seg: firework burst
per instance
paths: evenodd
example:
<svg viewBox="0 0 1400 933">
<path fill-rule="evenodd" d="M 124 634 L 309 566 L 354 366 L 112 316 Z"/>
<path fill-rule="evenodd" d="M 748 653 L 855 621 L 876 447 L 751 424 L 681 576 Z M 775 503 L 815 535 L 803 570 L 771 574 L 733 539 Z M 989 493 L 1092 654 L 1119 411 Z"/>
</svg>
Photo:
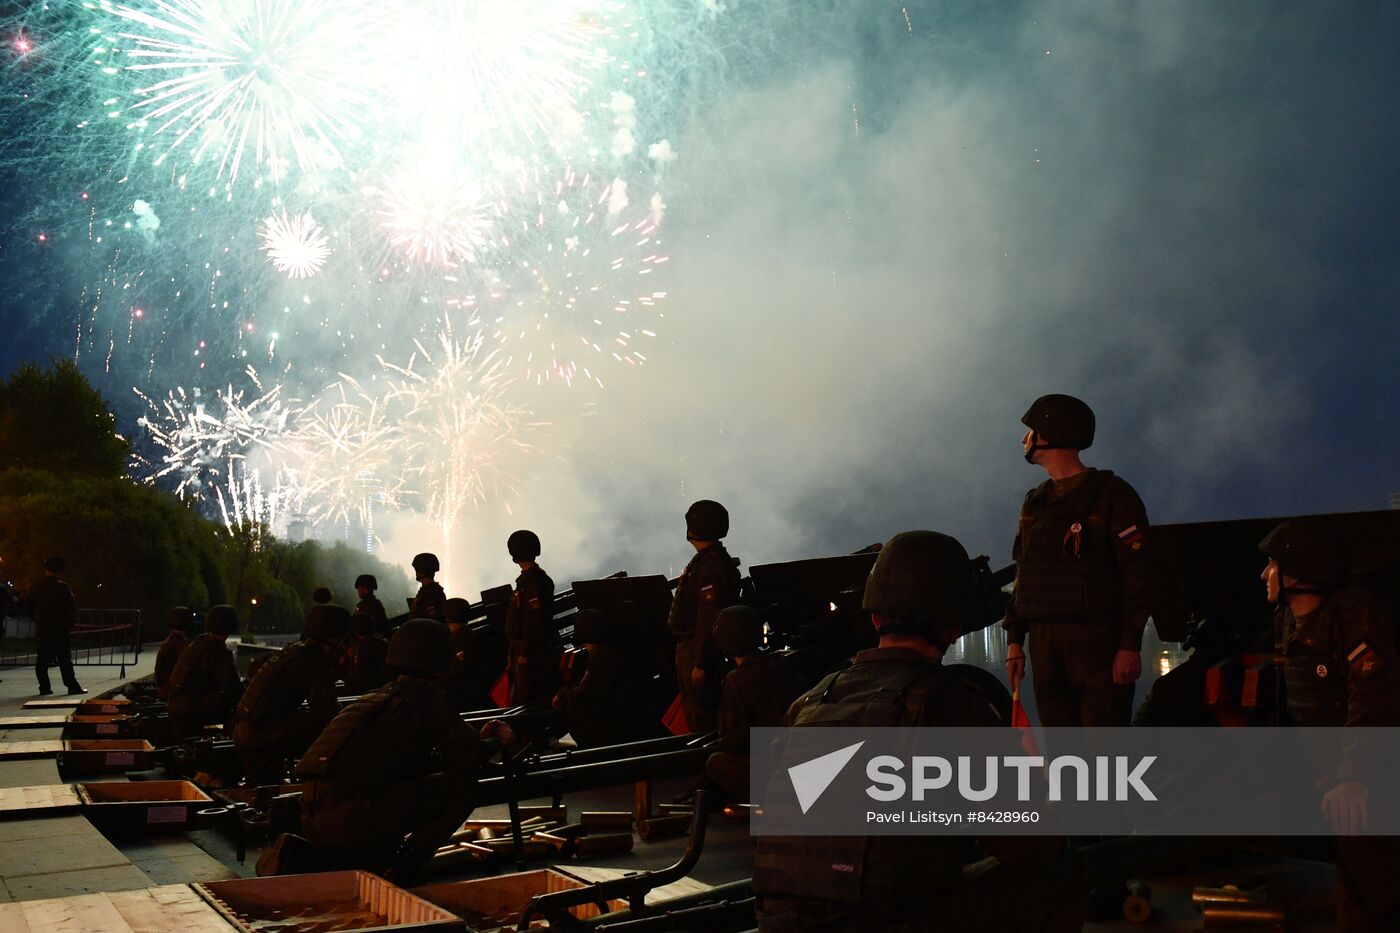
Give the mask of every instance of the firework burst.
<svg viewBox="0 0 1400 933">
<path fill-rule="evenodd" d="M 288 215 L 285 211 L 265 218 L 261 232 L 262 248 L 276 269 L 294 279 L 308 278 L 318 273 L 331 252 L 327 238 L 309 210 L 299 215 Z"/>
<path fill-rule="evenodd" d="M 473 262 L 486 242 L 491 221 L 480 185 L 466 169 L 446 158 L 426 158 L 405 163 L 378 195 L 381 222 L 392 245 L 413 261 L 453 268 L 462 262 Z"/>
<path fill-rule="evenodd" d="M 137 100 L 129 109 L 135 128 L 151 130 L 164 144 L 157 165 L 172 151 L 188 147 L 193 163 L 217 158 L 217 175 L 235 182 L 246 155 L 277 179 L 294 163 L 310 173 L 342 162 L 340 147 L 356 134 L 356 115 L 368 99 L 354 63 L 361 62 L 365 24 L 356 3 L 339 0 L 156 0 L 142 6 L 107 4 L 103 8 L 121 22 L 117 41 L 126 61 L 125 70 L 153 81 L 137 90 Z"/>
</svg>

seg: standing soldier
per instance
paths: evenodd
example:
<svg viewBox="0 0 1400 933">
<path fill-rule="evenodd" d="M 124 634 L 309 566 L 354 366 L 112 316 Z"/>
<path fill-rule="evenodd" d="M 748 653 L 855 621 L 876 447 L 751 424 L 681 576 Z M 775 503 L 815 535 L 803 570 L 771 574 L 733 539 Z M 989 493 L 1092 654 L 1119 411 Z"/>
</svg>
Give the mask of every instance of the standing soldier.
<svg viewBox="0 0 1400 933">
<path fill-rule="evenodd" d="M 1062 837 L 951 836 L 841 837 L 759 835 L 752 886 L 757 896 L 757 916 L 761 931 L 861 930 L 884 931 L 1078 931 L 1083 924 L 1086 902 L 1078 868 Z M 858 653 L 849 666 L 825 678 L 793 703 L 786 716 L 789 727 L 1005 727 L 982 694 L 941 665 L 945 651 L 975 616 L 976 584 L 971 562 L 957 539 L 931 531 L 907 531 L 894 536 L 881 550 L 865 587 L 863 604 L 880 636 L 878 647 Z M 998 863 L 989 871 L 966 875 L 962 868 L 991 857 Z"/>
<path fill-rule="evenodd" d="M 387 642 L 375 633 L 375 620 L 371 614 L 356 610 L 351 619 L 351 634 L 341 659 L 340 677 L 344 680 L 347 692 L 351 695 L 361 695 L 377 689 L 393 678 L 386 666 Z"/>
<path fill-rule="evenodd" d="M 465 598 L 451 598 L 446 601 L 446 621 L 450 636 L 450 659 L 442 681 L 450 706 L 458 712 L 484 709 L 491 705 L 488 694 L 490 685 L 489 679 L 484 683 L 472 633 L 467 624 L 471 606 Z"/>
<path fill-rule="evenodd" d="M 1375 591 L 1355 583 L 1348 584 L 1346 553 L 1319 527 L 1286 521 L 1274 529 L 1259 545 L 1269 562 L 1261 575 L 1268 600 L 1277 606 L 1275 621 L 1276 651 L 1284 671 L 1288 713 L 1294 725 L 1306 727 L 1400 727 L 1400 665 L 1392 612 Z M 1340 762 L 1327 762 L 1316 786 L 1329 788 L 1322 798 L 1322 809 L 1336 831 L 1338 929 L 1346 933 L 1400 929 L 1400 837 L 1365 835 L 1372 795 L 1362 763 L 1348 748 Z M 1375 805 L 1388 806 L 1385 795 L 1375 794 Z"/>
<path fill-rule="evenodd" d="M 718 650 L 737 665 L 723 680 L 719 724 L 719 749 L 708 757 L 705 768 L 708 779 L 740 803 L 750 800 L 750 728 L 781 727 L 787 709 L 811 682 L 805 684 L 795 665 L 781 654 L 759 652 L 763 642 L 763 622 L 758 612 L 747 606 L 738 605 L 725 608 L 716 618 L 714 639 Z"/>
<path fill-rule="evenodd" d="M 1036 705 L 1044 726 L 1128 726 L 1135 683 L 1141 673 L 1140 643 L 1149 614 L 1148 518 L 1141 500 L 1131 486 L 1110 471 L 1085 467 L 1079 456 L 1094 440 L 1095 417 L 1088 405 L 1073 396 L 1053 394 L 1039 398 L 1021 419 L 1028 428 L 1022 439 L 1026 462 L 1042 467 L 1050 477 L 1026 495 L 1013 548 L 1017 569 L 1015 590 L 1004 621 L 1008 639 L 1007 672 L 1014 686 L 1025 673 L 1024 643 L 1028 630 Z"/>
<path fill-rule="evenodd" d="M 287 759 L 299 757 L 339 710 L 335 688 L 335 664 L 333 657 L 351 622 L 349 612 L 337 604 L 320 604 L 313 607 L 306 622 L 304 638 L 273 655 L 252 678 L 236 709 L 233 736 L 235 747 L 243 761 L 248 786 L 254 787 L 280 783 Z"/>
<path fill-rule="evenodd" d="M 554 582 L 536 562 L 541 550 L 540 539 L 530 530 L 519 530 L 509 536 L 507 544 L 510 557 L 521 569 L 507 610 L 506 627 L 512 684 L 512 703 L 519 705 L 551 700 L 558 688 L 560 681 L 558 666 L 560 653 L 555 644 L 558 633 L 553 620 Z"/>
<path fill-rule="evenodd" d="M 188 630 L 192 621 L 192 613 L 187 607 L 177 606 L 168 611 L 168 632 L 159 649 L 155 660 L 154 681 L 159 699 L 168 699 L 170 678 L 183 652 L 189 643 Z"/>
<path fill-rule="evenodd" d="M 336 851 L 369 868 L 390 867 L 389 876 L 399 884 L 410 885 L 418 867 L 449 839 L 471 812 L 477 769 L 486 755 L 476 731 L 451 710 L 435 681 L 445 672 L 451 642 L 445 624 L 416 618 L 398 627 L 389 647 L 388 663 L 401 673 L 396 680 L 341 711 L 301 759 L 294 774 L 309 783 L 301 798 L 301 824 L 307 840 L 316 848 Z M 496 720 L 483 727 L 481 740 L 498 736 L 508 744 L 515 739 L 509 727 Z"/>
<path fill-rule="evenodd" d="M 431 619 L 440 622 L 445 620 L 446 596 L 443 587 L 434 580 L 435 574 L 441 570 L 437 555 L 430 553 L 420 553 L 413 558 L 412 567 L 420 586 L 410 611 L 413 618 Z"/>
<path fill-rule="evenodd" d="M 236 631 L 238 624 L 236 609 L 227 605 L 217 605 L 208 610 L 205 617 L 206 631 L 185 649 L 171 676 L 168 706 L 171 727 L 178 739 L 194 735 L 206 725 L 224 723 L 233 711 L 242 693 L 242 685 L 233 656 L 226 644 L 227 638 Z"/>
<path fill-rule="evenodd" d="M 367 613 L 372 620 L 373 632 L 381 637 L 387 637 L 389 626 L 386 610 L 380 600 L 376 597 L 377 579 L 373 574 L 361 574 L 354 580 L 358 601 L 354 609 L 356 613 Z"/>
<path fill-rule="evenodd" d="M 69 696 L 87 693 L 77 682 L 73 669 L 69 638 L 77 617 L 76 603 L 71 588 L 58 577 L 64 571 L 65 563 L 63 557 L 51 557 L 43 564 L 45 575 L 31 588 L 27 602 L 29 615 L 34 624 L 37 644 L 36 673 L 40 695 L 49 695 L 53 693 L 48 672 L 50 665 L 57 664 Z"/>
<path fill-rule="evenodd" d="M 711 500 L 698 500 L 686 512 L 687 538 L 697 551 L 680 576 L 669 614 L 668 625 L 677 642 L 676 657 L 676 675 L 688 728 L 694 732 L 708 732 L 715 728 L 719 694 L 717 669 L 721 659 L 712 642 L 714 622 L 721 609 L 738 601 L 740 575 L 735 561 L 720 542 L 729 532 L 729 515 L 723 505 Z"/>
</svg>

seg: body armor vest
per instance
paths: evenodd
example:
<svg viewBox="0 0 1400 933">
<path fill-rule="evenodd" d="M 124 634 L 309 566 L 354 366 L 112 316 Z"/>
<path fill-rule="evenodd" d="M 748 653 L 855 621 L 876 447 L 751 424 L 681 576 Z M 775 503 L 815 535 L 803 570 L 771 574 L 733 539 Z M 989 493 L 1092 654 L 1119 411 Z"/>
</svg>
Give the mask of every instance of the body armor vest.
<svg viewBox="0 0 1400 933">
<path fill-rule="evenodd" d="M 1121 608 L 1122 586 L 1116 563 L 1115 542 L 1108 524 L 1106 486 L 1113 473 L 1094 469 L 1080 487 L 1054 499 L 1052 481 L 1047 480 L 1029 494 L 1021 512 L 1016 554 L 1017 577 L 1013 596 L 1017 615 L 1025 621 L 1094 621 Z"/>
<path fill-rule="evenodd" d="M 719 608 L 723 608 L 738 597 L 741 583 L 741 576 L 734 561 L 722 544 L 717 544 L 696 554 L 688 563 L 679 580 L 667 620 L 668 627 L 674 636 L 681 638 L 693 634 L 696 625 L 700 596 L 697 578 L 697 572 L 703 562 L 712 560 L 721 561 L 725 578 L 729 588 L 729 601 Z"/>
<path fill-rule="evenodd" d="M 316 678 L 333 676 L 329 669 L 332 662 L 317 648 L 304 642 L 299 642 L 285 648 L 267 660 L 254 676 L 237 707 L 237 718 L 256 725 L 269 718 L 283 715 L 300 705 L 307 695 L 309 683 Z"/>
<path fill-rule="evenodd" d="M 796 837 L 764 836 L 759 839 L 753 882 L 754 892 L 875 906 L 889 903 L 915 890 L 928 891 L 952 885 L 960 878 L 962 865 L 976 858 L 972 839 L 933 840 L 916 837 Z M 793 724 L 800 726 L 849 727 L 882 727 L 923 724 L 930 700 L 950 685 L 948 675 L 936 662 L 911 660 L 897 677 L 890 677 L 888 665 L 854 666 L 828 676 L 798 701 L 801 705 Z"/>
<path fill-rule="evenodd" d="M 425 681 L 398 680 L 356 701 L 335 717 L 302 757 L 295 771 L 297 777 L 325 779 L 354 782 L 358 769 L 357 763 L 338 760 L 352 735 L 404 703 L 413 688 L 422 686 L 432 689 Z"/>
</svg>

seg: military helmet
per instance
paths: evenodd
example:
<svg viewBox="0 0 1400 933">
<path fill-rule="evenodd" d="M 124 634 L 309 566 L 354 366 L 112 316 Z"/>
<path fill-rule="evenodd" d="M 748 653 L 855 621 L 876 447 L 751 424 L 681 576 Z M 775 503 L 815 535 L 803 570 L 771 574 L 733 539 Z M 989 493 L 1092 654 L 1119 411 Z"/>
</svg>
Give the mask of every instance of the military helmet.
<svg viewBox="0 0 1400 933">
<path fill-rule="evenodd" d="M 343 638 L 350 629 L 351 621 L 351 613 L 344 607 L 330 602 L 314 605 L 307 616 L 303 632 L 303 639 L 310 640 L 336 642 Z"/>
<path fill-rule="evenodd" d="M 187 632 L 193 621 L 191 610 L 185 606 L 177 606 L 169 609 L 167 613 L 167 628 L 172 631 Z"/>
<path fill-rule="evenodd" d="M 1073 396 L 1061 394 L 1050 394 L 1038 398 L 1027 411 L 1021 420 L 1045 443 L 1039 449 L 1064 448 L 1081 450 L 1089 448 L 1092 444 L 1095 432 L 1095 417 L 1091 408 L 1083 401 Z"/>
<path fill-rule="evenodd" d="M 371 614 L 361 611 L 356 611 L 351 615 L 350 630 L 354 635 L 367 635 L 373 632 L 375 623 L 375 619 Z"/>
<path fill-rule="evenodd" d="M 360 588 L 367 588 L 372 591 L 377 590 L 378 586 L 376 577 L 371 574 L 360 574 L 356 579 L 354 585 L 357 590 Z"/>
<path fill-rule="evenodd" d="M 600 644 L 609 642 L 609 629 L 607 617 L 601 611 L 590 609 L 582 609 L 576 614 L 573 625 L 573 640 L 576 645 L 591 644 Z"/>
<path fill-rule="evenodd" d="M 43 569 L 47 572 L 56 574 L 64 571 L 66 564 L 65 559 L 60 556 L 54 556 L 44 560 Z"/>
<path fill-rule="evenodd" d="M 427 677 L 439 675 L 446 671 L 449 665 L 451 652 L 451 636 L 445 624 L 431 619 L 412 619 L 399 626 L 391 639 L 386 658 L 386 664 L 403 671 Z"/>
<path fill-rule="evenodd" d="M 756 653 L 763 643 L 763 620 L 760 614 L 751 607 L 743 605 L 734 605 L 724 609 L 717 615 L 714 625 L 714 636 L 716 645 L 727 657 L 747 657 Z"/>
<path fill-rule="evenodd" d="M 521 529 L 514 532 L 508 537 L 507 546 L 510 557 L 515 561 L 534 560 L 541 554 L 541 543 L 537 535 L 533 531 Z"/>
<path fill-rule="evenodd" d="M 411 565 L 416 574 L 420 576 L 427 574 L 435 574 L 440 571 L 440 564 L 436 555 L 431 553 L 419 553 L 412 560 Z"/>
<path fill-rule="evenodd" d="M 205 614 L 205 627 L 207 632 L 217 635 L 227 636 L 233 634 L 237 630 L 239 623 L 236 610 L 231 605 L 214 605 Z"/>
<path fill-rule="evenodd" d="M 450 623 L 467 623 L 471 604 L 465 598 L 455 597 L 445 600 L 445 616 L 444 621 Z"/>
<path fill-rule="evenodd" d="M 1292 521 L 1285 521 L 1273 529 L 1259 545 L 1261 552 L 1276 561 L 1282 573 L 1302 583 L 1324 586 L 1333 586 L 1343 583 L 1347 575 L 1348 563 L 1344 549 L 1333 537 L 1317 524 Z"/>
<path fill-rule="evenodd" d="M 333 596 L 329 588 L 322 586 L 315 589 L 312 596 L 313 603 L 320 605 L 329 604 L 333 602 Z"/>
<path fill-rule="evenodd" d="M 703 541 L 717 541 L 726 536 L 729 529 L 729 514 L 723 505 L 713 500 L 698 500 L 691 505 L 686 513 L 687 537 L 692 540 Z"/>
<path fill-rule="evenodd" d="M 972 620 L 976 598 L 976 582 L 972 564 L 963 546 L 953 537 L 929 530 L 915 530 L 898 533 L 884 544 L 867 579 L 862 604 L 863 611 L 880 614 L 893 619 L 935 619 L 965 629 Z"/>
</svg>

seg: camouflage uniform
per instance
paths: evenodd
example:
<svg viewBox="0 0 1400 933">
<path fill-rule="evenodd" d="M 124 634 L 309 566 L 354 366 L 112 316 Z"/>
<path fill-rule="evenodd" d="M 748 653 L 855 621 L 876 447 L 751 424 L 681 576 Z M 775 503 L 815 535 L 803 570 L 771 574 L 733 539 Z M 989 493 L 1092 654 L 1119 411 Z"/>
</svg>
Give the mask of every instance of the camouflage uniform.
<svg viewBox="0 0 1400 933">
<path fill-rule="evenodd" d="M 1083 924 L 1082 867 L 1072 859 L 1062 837 L 959 837 L 937 836 L 873 837 L 786 837 L 766 835 L 758 837 L 754 878 L 759 926 L 762 931 L 968 931 L 1079 930 Z M 880 648 L 859 652 L 850 667 L 826 678 L 792 704 L 785 720 L 792 726 L 1002 726 L 982 696 L 935 662 L 908 648 Z M 1000 865 L 974 879 L 964 876 L 963 867 L 994 855 Z M 1008 729 L 1009 746 L 1016 748 L 1015 733 Z"/>
<path fill-rule="evenodd" d="M 1299 619 L 1286 607 L 1276 613 L 1276 650 L 1284 670 L 1289 715 L 1297 726 L 1344 727 L 1400 726 L 1400 669 L 1392 611 L 1373 591 L 1355 584 L 1332 593 L 1317 610 Z M 1400 875 L 1400 838 L 1376 836 L 1338 836 L 1335 841 L 1337 852 L 1339 928 L 1344 931 L 1400 930 L 1400 889 L 1395 882 Z M 1321 786 L 1348 779 L 1360 779 L 1365 784 L 1365 762 L 1349 747 L 1341 762 L 1318 763 L 1324 771 Z M 1392 806 L 1390 801 L 1373 786 L 1370 806 Z"/>
<path fill-rule="evenodd" d="M 302 833 L 316 847 L 364 853 L 370 861 L 390 862 L 402 842 L 418 858 L 428 858 L 468 817 L 482 750 L 478 735 L 449 708 L 440 688 L 428 679 L 403 677 L 352 703 L 331 722 L 302 758 L 295 771 L 296 778 L 310 782 L 301 799 Z"/>
<path fill-rule="evenodd" d="M 26 604 L 29 616 L 34 624 L 37 644 L 36 661 L 36 677 L 40 691 L 44 693 L 52 692 L 48 670 L 51 665 L 58 664 L 64 685 L 71 691 L 81 691 L 73 670 L 70 645 L 70 633 L 77 620 L 76 600 L 68 585 L 54 576 L 45 576 L 31 588 Z"/>
<path fill-rule="evenodd" d="M 358 600 L 354 608 L 354 612 L 362 612 L 368 614 L 374 621 L 374 632 L 382 638 L 387 636 L 389 632 L 389 624 L 386 611 L 381 601 L 375 595 Z"/>
<path fill-rule="evenodd" d="M 171 675 L 168 706 L 171 725 L 178 739 L 197 734 L 204 725 L 226 722 L 244 690 L 231 652 L 221 637 L 205 633 L 192 642 L 185 650 Z"/>
<path fill-rule="evenodd" d="M 1021 645 L 1030 629 L 1030 668 L 1039 717 L 1045 726 L 1128 726 L 1135 686 L 1113 684 L 1112 667 L 1118 650 L 1138 651 L 1150 610 L 1147 512 L 1133 488 L 1109 471 L 1091 469 L 1062 481 L 1048 480 L 1027 493 L 1012 553 L 1018 567 L 1015 591 L 1004 621 L 1009 643 Z"/>
<path fill-rule="evenodd" d="M 388 647 L 387 641 L 375 634 L 366 633 L 352 636 L 347 640 L 341 660 L 340 676 L 349 695 L 360 695 L 374 691 L 393 678 L 385 663 Z"/>
<path fill-rule="evenodd" d="M 236 710 L 233 737 L 236 749 L 243 761 L 248 785 L 259 786 L 281 781 L 285 759 L 299 757 L 338 712 L 333 659 L 315 642 L 302 641 L 289 646 L 271 657 L 251 680 Z M 308 709 L 301 709 L 304 700 Z"/>
<path fill-rule="evenodd" d="M 512 684 L 512 704 L 529 704 L 552 698 L 561 683 L 558 667 L 560 653 L 555 643 L 558 633 L 553 620 L 554 582 L 543 569 L 536 565 L 522 571 L 519 576 L 507 610 L 506 628 Z"/>
<path fill-rule="evenodd" d="M 676 676 L 688 726 L 692 732 L 707 732 L 715 729 L 719 698 L 719 669 L 724 659 L 713 645 L 714 620 L 720 611 L 738 600 L 741 577 L 734 561 L 721 543 L 717 542 L 697 552 L 687 565 L 678 582 L 668 618 L 668 625 L 677 642 L 676 655 Z M 693 668 L 706 669 L 707 681 L 697 686 L 692 679 Z"/>
<path fill-rule="evenodd" d="M 157 688 L 157 696 L 162 699 L 169 699 L 169 682 L 175 668 L 186 647 L 190 644 L 190 639 L 184 631 L 170 631 L 157 651 L 154 673 L 154 682 Z"/>
<path fill-rule="evenodd" d="M 725 791 L 741 801 L 749 801 L 750 746 L 749 729 L 782 726 L 786 711 L 806 687 L 797 666 L 785 656 L 774 654 L 755 654 L 723 679 L 719 726 L 719 750 L 710 755 L 705 768 L 707 777 Z"/>
<path fill-rule="evenodd" d="M 415 598 L 410 613 L 413 618 L 423 618 L 444 622 L 446 617 L 446 596 L 443 587 L 435 581 L 423 582 Z"/>
<path fill-rule="evenodd" d="M 567 711 L 570 734 L 582 748 L 622 743 L 636 738 L 632 731 L 631 696 L 626 660 L 620 651 L 611 645 L 598 644 L 589 649 L 585 671 L 576 686 L 564 687 L 559 694 L 563 708 Z"/>
</svg>

